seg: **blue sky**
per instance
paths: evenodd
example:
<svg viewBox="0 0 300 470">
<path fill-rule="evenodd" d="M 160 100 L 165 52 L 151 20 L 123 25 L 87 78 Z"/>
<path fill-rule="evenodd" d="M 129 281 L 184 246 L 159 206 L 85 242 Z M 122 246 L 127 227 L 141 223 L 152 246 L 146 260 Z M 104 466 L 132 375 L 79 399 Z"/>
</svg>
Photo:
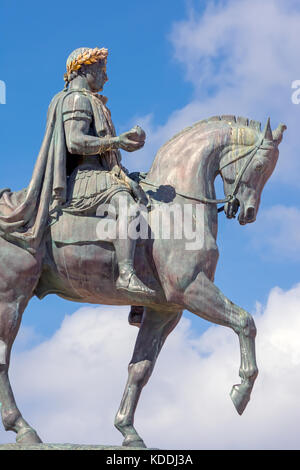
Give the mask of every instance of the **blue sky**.
<svg viewBox="0 0 300 470">
<path fill-rule="evenodd" d="M 124 129 L 132 118 L 154 112 L 158 124 L 165 122 L 171 110 L 186 103 L 192 91 L 189 83 L 183 83 L 181 71 L 172 56 L 172 46 L 167 38 L 173 21 L 179 20 L 186 8 L 185 1 L 145 2 L 134 1 L 126 2 L 91 2 L 87 10 L 77 1 L 72 3 L 56 2 L 51 3 L 4 1 L 2 5 L 1 48 L 1 78 L 6 84 L 6 105 L 0 107 L 1 126 L 6 139 L 1 139 L 1 152 L 3 156 L 0 186 L 15 189 L 25 187 L 28 183 L 44 132 L 47 108 L 53 95 L 64 87 L 63 77 L 67 57 L 76 48 L 86 45 L 90 47 L 105 47 L 109 49 L 108 70 L 109 81 L 106 85 L 104 93 L 109 97 L 109 104 L 117 130 Z M 35 324 L 43 334 L 50 334 L 57 328 L 65 313 L 71 313 L 75 307 L 60 299 L 50 299 L 42 303 L 33 300 L 24 319 L 24 324 Z M 127 157 L 124 161 L 125 165 L 131 160 Z M 39 310 L 44 312 L 40 317 Z"/>
<path fill-rule="evenodd" d="M 77 1 L 71 3 L 3 0 L 0 9 L 0 54 L 0 80 L 5 81 L 7 90 L 6 104 L 0 106 L 1 141 L 0 145 L 1 159 L 0 187 L 20 189 L 28 184 L 43 135 L 48 105 L 53 95 L 63 88 L 66 57 L 75 49 L 82 46 L 108 48 L 108 81 L 104 90 L 117 132 L 121 132 L 138 123 L 147 131 L 147 142 L 144 149 L 134 155 L 123 153 L 123 163 L 131 170 L 148 170 L 157 149 L 175 133 L 198 120 L 217 114 L 237 114 L 265 122 L 270 115 L 273 129 L 282 121 L 288 126 L 281 145 L 278 165 L 263 193 L 260 211 L 254 225 L 244 227 L 220 214 L 218 241 L 220 256 L 216 276 L 216 285 L 233 301 L 253 313 L 271 311 L 270 303 L 279 288 L 278 305 L 283 298 L 288 303 L 300 281 L 300 226 L 299 179 L 300 163 L 298 145 L 300 105 L 291 103 L 292 81 L 300 79 L 298 42 L 300 21 L 300 8 L 298 2 L 273 0 L 247 2 L 243 0 L 212 1 L 155 0 L 148 2 L 139 0 L 102 2 L 92 0 L 87 4 Z M 42 302 L 34 298 L 23 315 L 23 342 L 17 351 L 34 354 L 34 348 L 44 347 L 68 329 L 60 325 L 67 314 L 75 321 L 79 305 L 49 295 Z M 189 325 L 189 335 L 205 342 L 204 330 L 210 336 L 210 324 L 185 312 Z M 291 316 L 298 305 L 296 301 L 291 306 Z M 20 383 L 19 396 L 25 385 Z M 87 318 L 94 310 L 87 310 Z M 176 437 L 170 445 L 176 446 Z"/>
</svg>

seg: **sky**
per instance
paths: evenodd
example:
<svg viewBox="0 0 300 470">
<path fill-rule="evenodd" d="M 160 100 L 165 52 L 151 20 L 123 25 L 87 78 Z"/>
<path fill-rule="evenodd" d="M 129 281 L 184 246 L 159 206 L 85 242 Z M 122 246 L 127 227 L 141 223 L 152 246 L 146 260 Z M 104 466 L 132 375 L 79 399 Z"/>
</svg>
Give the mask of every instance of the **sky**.
<svg viewBox="0 0 300 470">
<path fill-rule="evenodd" d="M 233 114 L 264 122 L 270 117 L 273 130 L 282 122 L 287 125 L 276 168 L 265 188 L 256 222 L 244 227 L 220 214 L 218 240 L 220 255 L 215 282 L 223 293 L 254 316 L 257 328 L 257 361 L 260 372 L 249 405 L 242 416 L 238 416 L 229 397 L 231 386 L 238 381 L 239 355 L 238 340 L 232 331 L 209 323 L 187 312 L 164 346 L 151 379 L 143 391 L 136 415 L 136 427 L 149 447 L 175 449 L 300 449 L 297 434 L 300 415 L 299 395 L 300 383 L 300 212 L 299 105 L 293 97 L 292 83 L 300 79 L 300 53 L 298 43 L 300 24 L 300 4 L 293 0 L 233 0 L 221 1 L 177 0 L 151 1 L 137 0 L 103 2 L 91 0 L 87 7 L 77 0 L 72 3 L 2 0 L 0 8 L 0 80 L 6 84 L 6 104 L 0 104 L 1 158 L 0 186 L 18 190 L 28 184 L 44 133 L 47 108 L 53 95 L 62 89 L 66 58 L 73 50 L 81 46 L 109 48 L 108 81 L 104 90 L 117 132 L 122 132 L 139 123 L 148 135 L 144 149 L 132 154 L 123 153 L 123 164 L 130 170 L 148 170 L 157 150 L 178 131 L 195 122 L 213 115 Z M 127 324 L 128 307 L 84 306 L 49 295 L 43 301 L 33 298 L 24 313 L 22 324 L 13 350 L 10 374 L 18 406 L 45 442 L 65 442 L 120 445 L 123 437 L 113 427 L 114 416 L 120 403 L 137 330 Z M 0 442 L 13 442 L 14 434 L 0 429 Z M 217 182 L 218 195 L 224 196 Z"/>
</svg>

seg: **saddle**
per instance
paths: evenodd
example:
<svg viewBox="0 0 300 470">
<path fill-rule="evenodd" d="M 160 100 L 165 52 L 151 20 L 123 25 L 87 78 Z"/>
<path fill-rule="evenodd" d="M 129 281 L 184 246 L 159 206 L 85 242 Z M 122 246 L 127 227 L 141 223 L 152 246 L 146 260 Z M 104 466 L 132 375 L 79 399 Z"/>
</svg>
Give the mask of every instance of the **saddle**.
<svg viewBox="0 0 300 470">
<path fill-rule="evenodd" d="M 101 230 L 98 230 L 98 225 L 101 219 L 94 215 L 72 213 L 67 210 L 63 210 L 51 221 L 50 226 L 51 236 L 53 241 L 60 244 L 95 243 L 101 241 L 113 242 L 113 240 L 103 236 Z M 134 172 L 129 175 L 134 181 L 139 182 L 146 177 L 146 173 Z"/>
<path fill-rule="evenodd" d="M 109 240 L 100 239 L 97 233 L 97 225 L 99 222 L 99 218 L 94 216 L 79 216 L 67 212 L 63 212 L 50 224 L 51 238 L 55 243 L 64 244 L 93 243 L 101 241 L 111 241 Z"/>
</svg>

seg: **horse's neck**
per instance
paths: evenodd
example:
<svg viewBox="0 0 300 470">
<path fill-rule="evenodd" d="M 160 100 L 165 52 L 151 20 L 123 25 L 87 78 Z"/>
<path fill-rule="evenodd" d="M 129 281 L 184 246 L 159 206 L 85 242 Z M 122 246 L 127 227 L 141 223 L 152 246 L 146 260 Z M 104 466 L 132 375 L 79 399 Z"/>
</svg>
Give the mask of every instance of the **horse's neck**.
<svg viewBox="0 0 300 470">
<path fill-rule="evenodd" d="M 193 136 L 183 136 L 173 142 L 171 141 L 159 150 L 151 168 L 147 176 L 147 180 L 157 185 L 170 185 L 179 193 L 193 194 L 194 196 L 211 198 L 215 197 L 214 181 L 220 165 L 220 155 L 216 144 L 216 140 L 205 135 L 204 136 L 198 133 Z"/>
</svg>

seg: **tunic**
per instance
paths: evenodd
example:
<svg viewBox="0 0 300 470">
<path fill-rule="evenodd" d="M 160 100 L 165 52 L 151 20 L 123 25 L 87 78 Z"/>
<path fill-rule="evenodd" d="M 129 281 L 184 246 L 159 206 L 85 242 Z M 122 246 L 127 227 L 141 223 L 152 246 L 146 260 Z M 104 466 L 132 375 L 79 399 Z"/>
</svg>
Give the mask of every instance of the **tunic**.
<svg viewBox="0 0 300 470">
<path fill-rule="evenodd" d="M 64 211 L 79 215 L 93 215 L 100 204 L 108 203 L 114 194 L 120 191 L 130 192 L 130 188 L 126 182 L 120 177 L 120 168 L 124 169 L 120 164 L 121 156 L 119 151 L 115 149 L 116 164 L 111 168 L 107 161 L 107 151 L 98 155 L 67 155 L 67 197 L 66 203 L 62 209 Z M 105 99 L 99 95 L 93 96 L 102 124 L 102 128 L 98 134 L 95 125 L 94 118 L 90 100 L 81 93 L 74 93 L 65 100 L 63 110 L 63 119 L 64 123 L 69 120 L 86 120 L 89 124 L 89 128 L 88 135 L 103 137 L 113 137 L 116 135 L 109 111 L 105 104 Z"/>
<path fill-rule="evenodd" d="M 44 235 L 52 219 L 52 215 L 64 208 L 71 211 L 78 209 L 80 214 L 101 201 L 109 200 L 115 189 L 130 191 L 122 178 L 121 154 L 118 150 L 105 151 L 102 155 L 91 156 L 70 155 L 68 152 L 64 127 L 64 122 L 68 119 L 87 119 L 90 124 L 88 132 L 97 137 L 114 136 L 115 132 L 111 119 L 109 110 L 105 107 L 105 98 L 86 90 L 75 90 L 63 91 L 54 96 L 48 108 L 46 129 L 30 182 L 26 189 L 18 192 L 13 192 L 8 189 L 0 192 L 0 236 L 10 241 L 33 253 L 37 251 L 44 239 Z M 108 177 L 103 180 L 102 167 Z M 96 191 L 100 200 L 94 200 Z M 120 180 L 115 185 L 115 177 Z M 100 171 L 94 176 L 94 171 Z"/>
</svg>

